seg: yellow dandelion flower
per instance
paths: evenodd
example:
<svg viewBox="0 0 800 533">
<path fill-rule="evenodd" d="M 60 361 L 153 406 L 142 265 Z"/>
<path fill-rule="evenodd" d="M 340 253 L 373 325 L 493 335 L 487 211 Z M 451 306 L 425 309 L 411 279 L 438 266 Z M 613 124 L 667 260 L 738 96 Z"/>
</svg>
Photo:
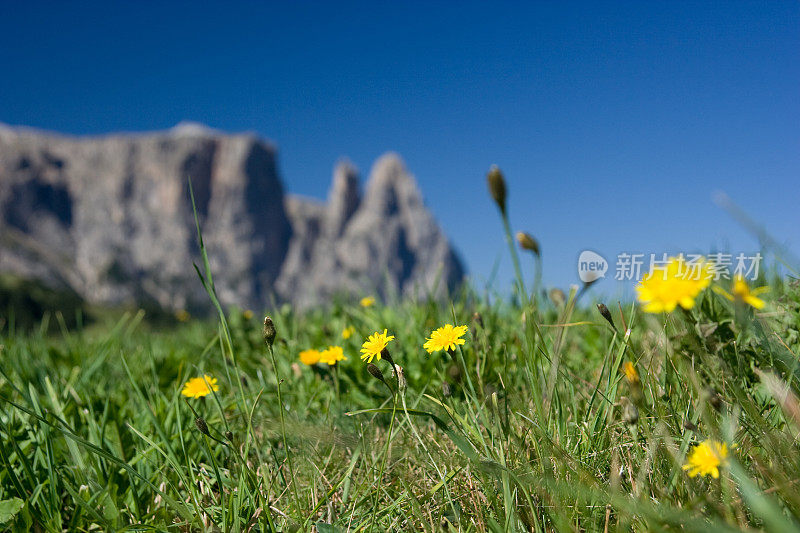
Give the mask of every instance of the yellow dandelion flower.
<svg viewBox="0 0 800 533">
<path fill-rule="evenodd" d="M 383 333 L 377 332 L 369 336 L 367 340 L 362 345 L 361 351 L 362 353 L 361 358 L 370 364 L 376 356 L 379 361 L 381 358 L 381 352 L 385 349 L 389 342 L 393 340 L 395 336 L 387 335 L 387 330 L 384 329 Z"/>
<path fill-rule="evenodd" d="M 343 353 L 343 349 L 339 346 L 330 346 L 326 349 L 319 353 L 319 362 L 327 364 L 331 366 L 335 365 L 338 361 L 347 360 Z"/>
<path fill-rule="evenodd" d="M 728 299 L 735 302 L 742 302 L 760 310 L 766 305 L 764 301 L 756 296 L 768 291 L 770 287 L 759 287 L 751 290 L 742 275 L 737 275 L 734 280 L 732 294 L 717 286 L 712 287 L 714 291 Z"/>
<path fill-rule="evenodd" d="M 637 371 L 634 365 L 631 362 L 627 361 L 623 364 L 623 371 L 625 376 L 629 383 L 633 384 L 639 381 L 639 376 Z"/>
<path fill-rule="evenodd" d="M 189 321 L 191 317 L 190 313 L 186 310 L 185 309 L 181 309 L 175 312 L 175 317 L 179 322 L 183 322 L 184 323 Z"/>
<path fill-rule="evenodd" d="M 346 340 L 350 338 L 355 332 L 355 328 L 352 326 L 348 326 L 343 329 L 343 330 L 341 334 L 342 338 Z"/>
<path fill-rule="evenodd" d="M 252 310 L 248 309 L 244 311 L 242 315 L 245 320 L 250 320 L 254 316 L 254 312 Z"/>
<path fill-rule="evenodd" d="M 360 301 L 361 306 L 366 308 L 371 306 L 375 304 L 375 298 L 371 296 L 366 296 L 368 297 L 363 297 Z"/>
<path fill-rule="evenodd" d="M 441 350 L 455 351 L 456 345 L 463 345 L 466 341 L 461 338 L 468 330 L 467 326 L 454 326 L 449 323 L 431 332 L 430 336 L 422 346 L 430 353 Z"/>
<path fill-rule="evenodd" d="M 719 477 L 719 468 L 727 465 L 728 449 L 727 445 L 711 439 L 709 439 L 695 446 L 687 459 L 687 463 L 683 466 L 683 470 L 687 470 L 690 477 L 694 477 L 698 475 L 710 475 L 715 479 Z"/>
<path fill-rule="evenodd" d="M 181 395 L 192 398 L 198 398 L 203 397 L 209 394 L 213 391 L 218 391 L 217 379 L 206 374 L 202 377 L 192 378 L 185 383 Z"/>
<path fill-rule="evenodd" d="M 678 304 L 685 309 L 689 309 L 693 307 L 695 299 L 700 292 L 709 285 L 713 275 L 707 262 L 702 258 L 698 261 L 689 263 L 681 257 L 668 259 L 667 265 L 654 268 L 652 272 L 645 274 L 636 288 L 639 301 L 644 305 L 643 310 L 649 313 L 672 312 Z"/>
<path fill-rule="evenodd" d="M 321 351 L 314 349 L 308 349 L 300 352 L 299 354 L 299 358 L 302 363 L 310 366 L 320 362 L 321 356 Z"/>
</svg>

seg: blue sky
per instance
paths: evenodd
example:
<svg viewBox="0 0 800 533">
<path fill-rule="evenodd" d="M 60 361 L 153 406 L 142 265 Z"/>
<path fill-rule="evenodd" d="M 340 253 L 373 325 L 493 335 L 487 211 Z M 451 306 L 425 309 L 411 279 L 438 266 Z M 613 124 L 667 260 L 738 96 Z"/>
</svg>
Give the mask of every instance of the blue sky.
<svg viewBox="0 0 800 533">
<path fill-rule="evenodd" d="M 187 119 L 224 130 L 256 132 L 278 145 L 282 178 L 291 192 L 324 198 L 335 160 L 347 155 L 366 176 L 374 159 L 389 149 L 399 152 L 420 183 L 427 202 L 465 260 L 476 282 L 483 283 L 500 257 L 499 286 L 507 286 L 512 276 L 497 213 L 486 192 L 485 171 L 496 162 L 508 180 L 512 226 L 532 232 L 542 244 L 546 283 L 564 287 L 577 281 L 576 258 L 583 249 L 594 249 L 614 263 L 618 252 L 693 252 L 721 248 L 736 252 L 756 252 L 759 244 L 710 199 L 721 189 L 797 254 L 800 243 L 800 6 L 797 2 L 659 3 L 448 3 L 196 2 L 7 2 L 0 4 L 0 121 L 76 134 L 165 129 Z M 630 285 L 607 279 L 597 284 L 598 291 L 611 294 Z"/>
</svg>

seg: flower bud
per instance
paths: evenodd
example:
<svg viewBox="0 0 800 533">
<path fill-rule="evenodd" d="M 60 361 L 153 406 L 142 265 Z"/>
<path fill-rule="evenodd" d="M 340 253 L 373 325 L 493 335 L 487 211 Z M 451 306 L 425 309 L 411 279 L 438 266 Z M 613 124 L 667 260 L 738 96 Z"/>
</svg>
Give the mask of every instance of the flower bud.
<svg viewBox="0 0 800 533">
<path fill-rule="evenodd" d="M 272 320 L 270 316 L 265 316 L 264 320 L 263 335 L 264 340 L 266 345 L 271 348 L 276 337 L 277 333 L 276 329 Z"/>
<path fill-rule="evenodd" d="M 368 363 L 367 368 L 368 372 L 374 377 L 384 383 L 386 383 L 383 375 L 380 369 L 376 365 L 372 363 Z"/>
<path fill-rule="evenodd" d="M 616 328 L 611 314 L 609 310 L 604 303 L 597 304 L 597 308 L 602 317 L 616 330 Z"/>
<path fill-rule="evenodd" d="M 495 202 L 503 215 L 506 213 L 506 184 L 502 173 L 496 165 L 492 165 L 487 176 L 488 185 L 490 193 Z"/>
<path fill-rule="evenodd" d="M 387 348 L 384 347 L 382 351 L 381 352 L 381 358 L 384 359 L 394 368 L 395 364 Z"/>
<path fill-rule="evenodd" d="M 209 430 L 206 421 L 201 417 L 196 417 L 195 420 L 195 424 L 198 430 L 203 434 L 207 436 L 210 436 Z"/>
<path fill-rule="evenodd" d="M 540 254 L 540 250 L 538 242 L 534 237 L 529 234 L 521 231 L 516 233 L 516 238 L 519 245 L 522 249 L 530 251 L 538 257 Z"/>
</svg>

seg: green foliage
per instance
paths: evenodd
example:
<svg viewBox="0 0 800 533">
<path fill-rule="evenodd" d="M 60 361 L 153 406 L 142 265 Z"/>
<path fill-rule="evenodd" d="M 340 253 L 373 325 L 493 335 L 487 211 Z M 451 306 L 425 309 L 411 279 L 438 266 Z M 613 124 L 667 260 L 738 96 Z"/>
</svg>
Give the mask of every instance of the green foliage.
<svg viewBox="0 0 800 533">
<path fill-rule="evenodd" d="M 27 333 L 0 327 L 0 521 L 17 531 L 157 530 L 194 531 L 492 531 L 680 531 L 797 530 L 800 517 L 800 288 L 796 282 L 773 280 L 766 308 L 759 313 L 707 290 L 691 311 L 645 316 L 633 304 L 602 315 L 579 301 L 583 290 L 549 300 L 526 293 L 518 260 L 516 293 L 511 301 L 462 292 L 449 303 L 397 301 L 365 308 L 345 301 L 301 314 L 286 305 L 270 313 L 278 336 L 265 345 L 261 320 L 248 311 L 221 308 L 201 238 L 203 268 L 195 267 L 218 314 L 218 321 L 195 321 L 159 330 L 137 313 L 125 313 L 116 321 L 62 328 L 54 335 L 44 326 Z M 691 477 L 682 469 L 691 446 L 708 438 L 727 443 L 732 452 L 717 478 Z M 422 345 L 432 330 L 446 323 L 470 326 L 465 345 L 452 353 L 427 354 Z M 387 347 L 397 367 L 376 359 L 383 382 L 359 358 L 360 343 L 371 333 L 387 329 L 396 339 Z M 297 357 L 302 350 L 341 344 L 348 359 L 336 365 L 302 366 Z M 179 392 L 188 379 L 208 374 L 218 379 L 219 390 L 200 398 L 186 399 Z M 509 246 L 513 243 L 506 207 L 500 209 Z M 357 333 L 345 340 L 341 332 L 351 325 Z"/>
<path fill-rule="evenodd" d="M 796 527 L 800 510 L 800 424 L 796 284 L 773 284 L 769 312 L 756 316 L 708 291 L 692 312 L 643 316 L 632 306 L 623 313 L 631 334 L 624 334 L 620 311 L 613 312 L 618 334 L 601 316 L 574 304 L 575 293 L 561 306 L 542 301 L 524 308 L 467 294 L 448 305 L 402 302 L 365 308 L 343 302 L 301 315 L 284 306 L 271 315 L 279 333 L 274 345 L 276 370 L 261 338 L 261 322 L 249 312 L 231 309 L 225 323 L 193 321 L 173 329 L 155 330 L 132 313 L 117 321 L 51 335 L 41 331 L 3 336 L 0 426 L 0 512 L 19 531 L 31 524 L 41 530 L 116 530 L 144 526 L 158 530 L 292 530 L 343 531 L 369 527 L 375 510 L 374 530 L 441 530 L 443 522 L 465 531 L 658 530 L 762 529 L 776 531 Z M 369 374 L 357 354 L 363 337 L 385 327 L 396 337 L 389 350 L 407 379 L 389 437 L 393 393 L 399 390 L 389 363 L 378 361 L 390 389 Z M 720 478 L 689 478 L 681 468 L 691 445 L 708 437 L 737 445 Z M 429 331 L 445 323 L 469 324 L 466 345 L 452 356 L 442 351 L 429 356 L 421 347 Z M 299 351 L 340 343 L 349 359 L 334 367 L 300 365 Z M 220 391 L 201 399 L 185 399 L 179 394 L 184 381 L 207 372 L 219 379 Z M 625 360 L 634 363 L 641 379 L 637 390 L 620 371 Z M 634 404 L 639 414 L 636 425 L 626 423 L 623 405 Z M 208 422 L 208 438 L 195 428 L 196 415 Z M 284 423 L 280 422 L 277 375 L 281 376 Z M 343 328 L 353 325 L 357 333 L 347 341 L 340 338 Z"/>
</svg>

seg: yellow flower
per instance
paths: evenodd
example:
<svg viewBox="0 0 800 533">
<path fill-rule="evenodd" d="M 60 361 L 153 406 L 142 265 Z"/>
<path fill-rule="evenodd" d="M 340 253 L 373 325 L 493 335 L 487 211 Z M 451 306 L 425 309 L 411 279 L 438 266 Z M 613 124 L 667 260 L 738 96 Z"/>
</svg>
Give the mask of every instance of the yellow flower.
<svg viewBox="0 0 800 533">
<path fill-rule="evenodd" d="M 429 340 L 428 338 L 423 346 L 429 353 L 441 350 L 446 350 L 451 351 L 455 350 L 456 345 L 463 345 L 466 341 L 461 338 L 468 330 L 467 326 L 454 326 L 450 324 L 445 325 L 431 332 Z"/>
<path fill-rule="evenodd" d="M 329 346 L 327 349 L 322 351 L 319 355 L 319 362 L 327 364 L 333 366 L 339 361 L 348 359 L 344 356 L 342 347 L 336 346 Z"/>
<path fill-rule="evenodd" d="M 314 349 L 309 349 L 299 352 L 299 358 L 302 363 L 310 366 L 315 364 L 319 362 L 321 358 L 321 351 Z"/>
<path fill-rule="evenodd" d="M 711 439 L 709 439 L 695 446 L 687 459 L 687 463 L 683 466 L 683 470 L 687 470 L 690 477 L 694 477 L 698 475 L 710 475 L 714 478 L 719 478 L 719 468 L 727 465 L 728 449 L 727 445 Z"/>
<path fill-rule="evenodd" d="M 253 311 L 249 309 L 248 309 L 244 311 L 242 315 L 245 320 L 250 320 L 254 315 Z"/>
<path fill-rule="evenodd" d="M 375 304 L 375 298 L 371 296 L 366 296 L 368 297 L 363 297 L 360 301 L 360 305 L 363 307 L 369 307 Z"/>
<path fill-rule="evenodd" d="M 709 285 L 712 275 L 709 265 L 704 259 L 688 264 L 682 257 L 668 259 L 667 265 L 654 268 L 652 272 L 645 275 L 636 288 L 639 301 L 644 304 L 643 310 L 650 313 L 671 312 L 679 305 L 685 309 L 693 307 L 696 296 Z"/>
<path fill-rule="evenodd" d="M 218 391 L 217 379 L 206 374 L 202 377 L 192 378 L 186 382 L 182 391 L 182 395 L 191 398 L 198 398 L 203 397 L 209 394 L 213 391 Z"/>
<path fill-rule="evenodd" d="M 387 335 L 387 330 L 384 329 L 383 333 L 377 332 L 369 336 L 367 340 L 362 345 L 361 351 L 362 353 L 361 358 L 370 364 L 376 356 L 379 361 L 381 358 L 381 352 L 385 349 L 389 342 L 393 340 L 395 336 Z"/>
<path fill-rule="evenodd" d="M 734 280 L 732 294 L 717 286 L 712 287 L 714 291 L 732 301 L 739 302 L 743 302 L 757 309 L 761 309 L 766 305 L 764 301 L 756 296 L 768 291 L 770 287 L 761 287 L 750 290 L 743 276 L 737 275 Z"/>
<path fill-rule="evenodd" d="M 350 338 L 355 332 L 355 328 L 352 326 L 348 326 L 343 329 L 343 330 L 341 334 L 342 338 L 346 340 Z"/>
<path fill-rule="evenodd" d="M 634 365 L 631 362 L 627 361 L 623 365 L 623 371 L 625 376 L 629 383 L 635 383 L 639 381 L 638 373 Z"/>
<path fill-rule="evenodd" d="M 190 320 L 191 316 L 189 312 L 185 309 L 181 309 L 175 312 L 175 317 L 179 322 L 183 322 L 184 323 Z"/>
</svg>

